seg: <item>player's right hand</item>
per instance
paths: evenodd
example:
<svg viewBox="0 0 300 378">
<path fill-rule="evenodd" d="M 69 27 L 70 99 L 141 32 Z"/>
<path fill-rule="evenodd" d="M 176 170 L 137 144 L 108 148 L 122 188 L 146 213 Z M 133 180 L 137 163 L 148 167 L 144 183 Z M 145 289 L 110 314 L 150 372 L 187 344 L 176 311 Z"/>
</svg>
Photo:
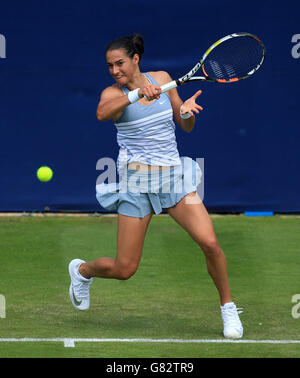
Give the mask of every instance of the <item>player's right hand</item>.
<svg viewBox="0 0 300 378">
<path fill-rule="evenodd" d="M 161 87 L 155 84 L 151 84 L 146 86 L 145 87 L 140 89 L 138 93 L 140 97 L 144 97 L 147 99 L 145 100 L 151 101 L 159 98 L 161 93 Z"/>
</svg>

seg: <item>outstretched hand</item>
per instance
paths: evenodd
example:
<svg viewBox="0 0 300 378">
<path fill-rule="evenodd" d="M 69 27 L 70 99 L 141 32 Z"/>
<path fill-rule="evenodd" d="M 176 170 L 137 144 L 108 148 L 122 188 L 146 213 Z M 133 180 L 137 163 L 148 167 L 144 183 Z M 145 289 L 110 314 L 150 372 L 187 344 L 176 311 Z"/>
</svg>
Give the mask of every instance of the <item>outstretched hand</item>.
<svg viewBox="0 0 300 378">
<path fill-rule="evenodd" d="M 181 106 L 180 111 L 181 109 L 181 114 L 185 114 L 187 113 L 191 115 L 192 117 L 194 114 L 194 112 L 198 114 L 200 113 L 198 112 L 204 109 L 199 105 L 196 103 L 196 99 L 199 97 L 202 92 L 203 91 L 199 90 L 191 97 L 184 102 Z"/>
</svg>

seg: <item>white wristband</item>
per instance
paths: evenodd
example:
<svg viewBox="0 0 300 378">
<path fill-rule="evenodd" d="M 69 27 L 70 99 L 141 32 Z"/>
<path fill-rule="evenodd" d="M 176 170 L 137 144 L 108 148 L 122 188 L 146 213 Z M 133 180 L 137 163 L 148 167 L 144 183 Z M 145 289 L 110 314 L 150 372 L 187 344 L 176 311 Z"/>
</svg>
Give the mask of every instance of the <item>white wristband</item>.
<svg viewBox="0 0 300 378">
<path fill-rule="evenodd" d="M 128 101 L 129 99 L 130 103 L 134 103 L 138 101 L 139 99 L 140 101 L 140 98 L 138 94 L 138 92 L 140 89 L 141 88 L 136 88 L 138 89 L 133 90 L 128 93 Z"/>
<path fill-rule="evenodd" d="M 188 113 L 182 114 L 182 108 L 181 110 L 182 106 L 181 105 L 180 110 L 180 115 L 182 119 L 187 119 L 191 117 L 192 116 Z"/>
</svg>

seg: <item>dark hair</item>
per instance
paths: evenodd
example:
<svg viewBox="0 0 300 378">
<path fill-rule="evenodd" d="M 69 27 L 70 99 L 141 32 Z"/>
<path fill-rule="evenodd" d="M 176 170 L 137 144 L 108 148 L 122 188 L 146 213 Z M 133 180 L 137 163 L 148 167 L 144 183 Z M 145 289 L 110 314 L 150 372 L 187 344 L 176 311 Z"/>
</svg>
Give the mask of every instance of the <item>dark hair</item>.
<svg viewBox="0 0 300 378">
<path fill-rule="evenodd" d="M 134 54 L 138 54 L 139 56 L 139 63 L 141 60 L 142 56 L 144 52 L 144 42 L 142 37 L 138 34 L 134 34 L 133 36 L 126 36 L 118 38 L 114 40 L 108 45 L 106 49 L 105 54 L 109 51 L 119 49 L 124 49 L 127 55 L 131 58 L 133 58 Z"/>
</svg>

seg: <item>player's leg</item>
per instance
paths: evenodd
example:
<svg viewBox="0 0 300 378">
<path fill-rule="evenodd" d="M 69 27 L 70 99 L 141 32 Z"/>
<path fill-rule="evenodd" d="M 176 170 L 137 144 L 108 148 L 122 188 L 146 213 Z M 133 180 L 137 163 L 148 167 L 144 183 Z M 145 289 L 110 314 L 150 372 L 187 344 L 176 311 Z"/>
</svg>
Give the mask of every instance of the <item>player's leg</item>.
<svg viewBox="0 0 300 378">
<path fill-rule="evenodd" d="M 168 213 L 185 229 L 201 248 L 204 252 L 208 271 L 214 282 L 220 296 L 221 306 L 221 312 L 223 323 L 223 333 L 226 338 L 241 338 L 243 334 L 243 327 L 238 314 L 237 309 L 231 298 L 230 289 L 228 280 L 226 259 L 224 253 L 219 245 L 210 217 L 205 207 L 196 192 L 190 194 L 185 197 L 175 206 L 168 209 Z"/>
<path fill-rule="evenodd" d="M 131 217 L 120 214 L 118 216 L 117 248 L 116 258 L 102 257 L 93 261 L 81 264 L 79 268 L 79 271 L 82 276 L 86 278 L 96 277 L 107 278 L 113 278 L 122 280 L 130 278 L 136 271 L 138 267 L 141 258 L 144 241 L 147 229 L 152 216 L 152 213 L 142 218 Z"/>
<path fill-rule="evenodd" d="M 220 296 L 221 305 L 227 302 L 231 302 L 231 296 L 227 273 L 227 265 L 225 256 L 217 240 L 210 217 L 205 207 L 195 191 L 185 197 L 175 206 L 167 210 L 169 214 L 176 222 L 182 226 L 201 248 L 204 252 L 208 271 L 214 282 Z"/>
<path fill-rule="evenodd" d="M 69 296 L 74 307 L 79 310 L 87 310 L 90 305 L 90 300 L 89 289 L 94 277 L 109 278 L 113 278 L 122 280 L 130 278 L 136 272 L 141 258 L 145 235 L 152 215 L 151 213 L 143 218 L 131 217 L 119 214 L 118 219 L 117 248 L 116 258 L 104 257 L 88 262 L 78 259 L 72 260 L 69 265 L 69 271 L 71 282 L 69 289 Z"/>
</svg>

